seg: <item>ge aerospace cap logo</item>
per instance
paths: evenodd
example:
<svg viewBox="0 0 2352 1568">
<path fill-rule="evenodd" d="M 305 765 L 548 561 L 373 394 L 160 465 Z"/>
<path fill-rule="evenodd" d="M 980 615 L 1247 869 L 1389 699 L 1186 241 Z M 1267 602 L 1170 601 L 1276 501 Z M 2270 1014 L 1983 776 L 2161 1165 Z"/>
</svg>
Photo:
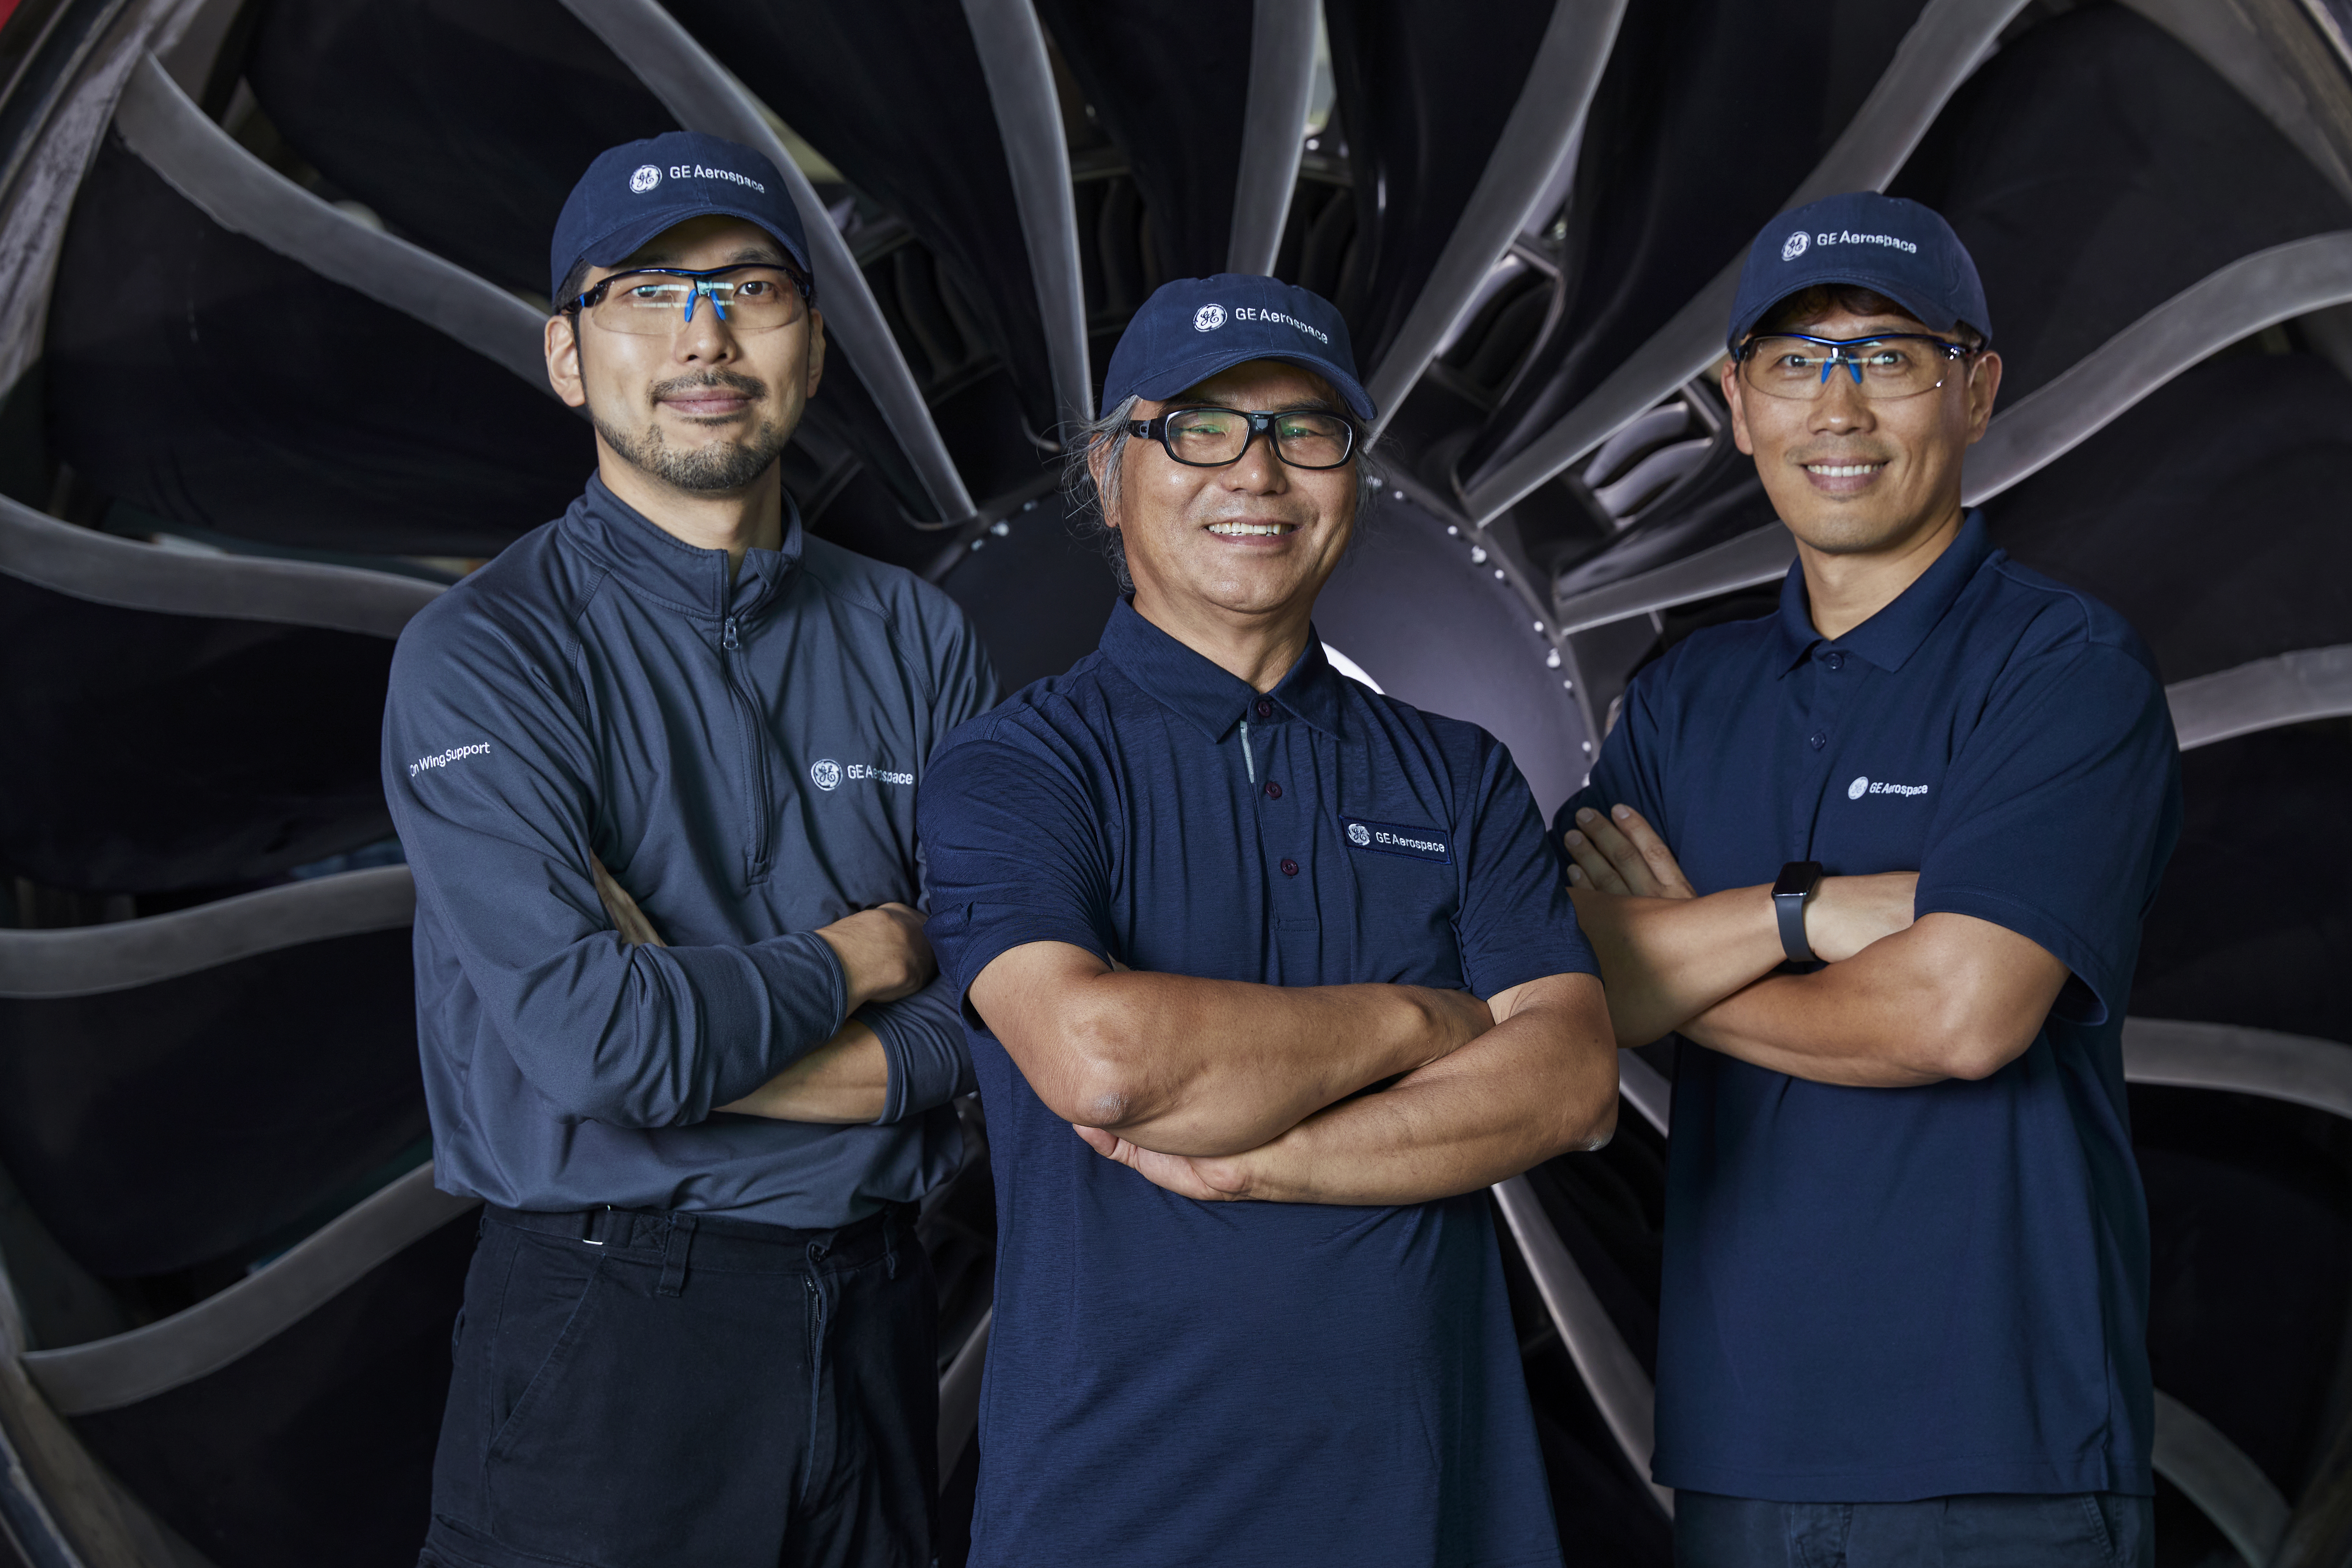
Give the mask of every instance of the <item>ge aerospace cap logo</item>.
<svg viewBox="0 0 2352 1568">
<path fill-rule="evenodd" d="M 1370 831 L 1361 823 L 1350 823 L 1347 829 L 1347 835 L 1351 843 L 1360 847 L 1369 845 L 1371 841 Z"/>
<path fill-rule="evenodd" d="M 841 782 L 841 770 L 838 763 L 833 760 L 821 760 L 812 764 L 810 771 L 811 780 L 819 789 L 829 792 L 835 790 Z"/>
<path fill-rule="evenodd" d="M 1211 331 L 1222 327 L 1227 318 L 1225 310 L 1220 305 L 1212 303 L 1202 306 L 1197 310 L 1193 318 L 1193 324 L 1196 331 L 1203 332 Z"/>
<path fill-rule="evenodd" d="M 653 190 L 660 182 L 661 173 L 658 167 L 651 164 L 638 166 L 630 178 L 630 188 L 634 193 L 643 194 Z"/>
<path fill-rule="evenodd" d="M 1793 232 L 1785 241 L 1780 250 L 1781 258 L 1784 262 L 1793 260 L 1807 250 L 1810 239 L 1804 231 Z"/>
</svg>

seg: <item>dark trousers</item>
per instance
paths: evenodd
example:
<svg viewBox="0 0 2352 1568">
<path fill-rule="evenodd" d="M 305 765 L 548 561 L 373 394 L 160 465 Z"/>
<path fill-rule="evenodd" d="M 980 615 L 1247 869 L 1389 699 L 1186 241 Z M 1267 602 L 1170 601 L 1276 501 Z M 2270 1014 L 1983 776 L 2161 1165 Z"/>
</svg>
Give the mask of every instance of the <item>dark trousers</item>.
<svg viewBox="0 0 2352 1568">
<path fill-rule="evenodd" d="M 421 1568 L 927 1568 L 937 1489 L 936 1306 L 929 1261 L 914 1237 L 910 1205 L 837 1230 L 805 1232 L 690 1215 L 604 1210 L 571 1216 L 486 1209 L 454 1345 L 455 1371 L 436 1455 L 431 1524 Z"/>
<path fill-rule="evenodd" d="M 1895 1503 L 1784 1503 L 1683 1491 L 1675 1495 L 1675 1562 L 1679 1568 L 2149 1568 L 2153 1562 L 2152 1499 L 2112 1493 L 1968 1495 Z"/>
</svg>

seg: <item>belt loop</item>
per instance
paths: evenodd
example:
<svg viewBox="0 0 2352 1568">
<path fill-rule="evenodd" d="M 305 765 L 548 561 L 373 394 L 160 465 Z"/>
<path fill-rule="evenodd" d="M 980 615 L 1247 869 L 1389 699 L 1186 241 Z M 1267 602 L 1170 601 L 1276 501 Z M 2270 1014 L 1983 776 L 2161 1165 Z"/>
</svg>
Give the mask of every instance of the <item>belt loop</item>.
<svg viewBox="0 0 2352 1568">
<path fill-rule="evenodd" d="M 664 1237 L 663 1260 L 656 1293 L 660 1297 L 676 1298 L 680 1295 L 697 1221 L 692 1214 L 674 1213 L 667 1215 Z"/>
</svg>

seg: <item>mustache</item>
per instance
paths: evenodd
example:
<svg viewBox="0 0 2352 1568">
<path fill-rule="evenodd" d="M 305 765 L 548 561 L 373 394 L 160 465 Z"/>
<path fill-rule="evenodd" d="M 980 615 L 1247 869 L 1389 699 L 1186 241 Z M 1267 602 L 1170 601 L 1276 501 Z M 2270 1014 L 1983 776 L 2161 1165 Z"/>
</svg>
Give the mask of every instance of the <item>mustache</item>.
<svg viewBox="0 0 2352 1568">
<path fill-rule="evenodd" d="M 712 369 L 656 383 L 650 389 L 653 399 L 658 401 L 681 393 L 723 389 L 754 399 L 764 398 L 768 393 L 767 384 L 756 378 L 720 369 Z"/>
</svg>

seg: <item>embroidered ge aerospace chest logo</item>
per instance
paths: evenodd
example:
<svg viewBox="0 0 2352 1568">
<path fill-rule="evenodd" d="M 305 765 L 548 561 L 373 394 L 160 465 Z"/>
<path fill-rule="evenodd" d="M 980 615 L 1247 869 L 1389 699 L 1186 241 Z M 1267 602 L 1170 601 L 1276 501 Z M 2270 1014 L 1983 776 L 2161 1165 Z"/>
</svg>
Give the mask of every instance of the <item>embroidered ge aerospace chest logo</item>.
<svg viewBox="0 0 2352 1568">
<path fill-rule="evenodd" d="M 1437 863 L 1451 863 L 1449 835 L 1444 830 L 1375 822 L 1342 817 L 1345 836 L 1353 847 L 1375 853 L 1391 854 Z"/>
<path fill-rule="evenodd" d="M 1196 310 L 1193 320 L 1194 330 L 1204 333 L 1221 328 L 1226 321 L 1226 310 L 1220 305 L 1213 303 L 1202 306 Z"/>
<path fill-rule="evenodd" d="M 646 164 L 638 167 L 633 174 L 630 180 L 630 188 L 634 193 L 642 194 L 652 191 L 661 180 L 661 172 L 656 165 Z"/>
<path fill-rule="evenodd" d="M 916 775 L 910 771 L 898 771 L 870 763 L 853 763 L 845 764 L 829 758 L 814 763 L 809 769 L 810 781 L 821 791 L 833 792 L 845 781 L 871 781 L 878 784 L 905 786 L 914 784 Z"/>
<path fill-rule="evenodd" d="M 1865 774 L 1853 779 L 1847 788 L 1847 795 L 1850 800 L 1859 801 L 1868 795 L 1877 795 L 1913 797 L 1927 795 L 1930 786 L 1924 784 L 1901 784 L 1870 780 Z"/>
</svg>

